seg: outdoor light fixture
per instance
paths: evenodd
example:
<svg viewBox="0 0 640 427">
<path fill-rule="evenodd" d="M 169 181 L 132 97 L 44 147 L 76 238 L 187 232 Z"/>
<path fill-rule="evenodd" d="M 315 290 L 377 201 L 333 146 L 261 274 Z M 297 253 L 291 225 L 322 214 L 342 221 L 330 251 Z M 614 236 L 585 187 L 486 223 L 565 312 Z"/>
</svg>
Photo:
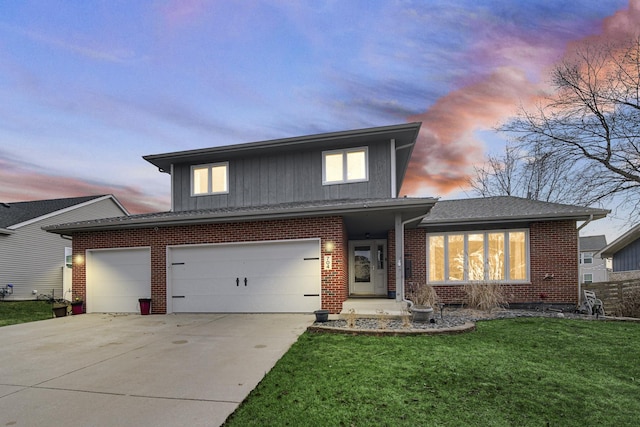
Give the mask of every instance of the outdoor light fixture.
<svg viewBox="0 0 640 427">
<path fill-rule="evenodd" d="M 333 252 L 333 251 L 335 247 L 335 243 L 332 241 L 327 241 L 325 245 L 325 251 L 330 253 Z"/>
<path fill-rule="evenodd" d="M 76 256 L 74 260 L 74 264 L 77 265 L 82 265 L 84 262 L 84 257 L 81 255 L 76 255 Z"/>
</svg>

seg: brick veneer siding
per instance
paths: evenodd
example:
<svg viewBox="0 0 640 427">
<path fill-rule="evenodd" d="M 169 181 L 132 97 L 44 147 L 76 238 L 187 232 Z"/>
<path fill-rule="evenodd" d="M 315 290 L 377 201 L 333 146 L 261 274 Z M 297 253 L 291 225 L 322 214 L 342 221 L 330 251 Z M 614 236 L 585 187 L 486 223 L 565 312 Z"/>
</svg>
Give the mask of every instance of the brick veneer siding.
<svg viewBox="0 0 640 427">
<path fill-rule="evenodd" d="M 532 223 L 529 230 L 530 252 L 530 283 L 520 284 L 506 284 L 502 285 L 505 295 L 510 303 L 527 303 L 540 301 L 540 294 L 544 293 L 547 297 L 545 301 L 551 303 L 578 304 L 578 254 L 577 250 L 578 234 L 575 221 L 549 221 Z M 411 253 L 412 267 L 412 278 L 406 279 L 405 283 L 413 282 L 420 284 L 426 283 L 426 232 L 422 229 L 405 231 L 405 256 Z M 440 299 L 445 303 L 462 303 L 465 299 L 465 294 L 462 285 L 434 285 Z M 390 259 L 395 259 L 395 246 L 392 251 L 390 244 Z M 394 242 L 393 231 L 389 233 L 389 242 Z M 394 278 L 390 275 L 389 282 L 395 288 Z M 554 276 L 545 280 L 547 274 Z"/>
<path fill-rule="evenodd" d="M 154 314 L 163 314 L 167 312 L 166 301 L 167 295 L 166 260 L 167 246 L 189 244 L 226 243 L 313 238 L 321 238 L 321 262 L 325 255 L 332 255 L 332 270 L 321 270 L 321 307 L 333 313 L 339 313 L 348 295 L 348 280 L 347 269 L 348 244 L 345 226 L 342 217 L 326 217 L 213 224 L 204 224 L 184 226 L 157 227 L 108 231 L 82 232 L 73 235 L 73 288 L 74 294 L 86 299 L 86 264 L 77 262 L 79 256 L 83 259 L 88 249 L 151 247 L 151 296 L 153 300 L 152 309 Z M 334 243 L 334 250 L 330 253 L 326 251 L 326 243 L 330 241 Z"/>
</svg>

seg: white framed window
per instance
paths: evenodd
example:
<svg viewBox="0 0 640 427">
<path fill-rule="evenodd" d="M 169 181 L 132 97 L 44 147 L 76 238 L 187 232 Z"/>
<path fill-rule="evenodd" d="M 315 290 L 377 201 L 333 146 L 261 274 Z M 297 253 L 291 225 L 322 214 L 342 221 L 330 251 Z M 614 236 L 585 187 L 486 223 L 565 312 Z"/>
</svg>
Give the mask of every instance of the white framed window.
<svg viewBox="0 0 640 427">
<path fill-rule="evenodd" d="M 584 273 L 583 276 L 583 284 L 589 284 L 593 283 L 593 274 L 591 273 Z"/>
<path fill-rule="evenodd" d="M 593 262 L 593 253 L 591 252 L 581 252 L 580 255 L 580 263 L 583 264 L 592 264 Z"/>
<path fill-rule="evenodd" d="M 208 164 L 191 166 L 191 196 L 218 194 L 228 193 L 228 182 L 229 166 L 228 162 L 223 162 L 221 163 Z"/>
<path fill-rule="evenodd" d="M 513 230 L 477 231 L 427 234 L 427 282 L 432 283 L 445 283 L 450 284 L 486 281 L 495 282 L 529 282 L 529 233 L 527 229 Z"/>
<path fill-rule="evenodd" d="M 368 181 L 368 147 L 359 147 L 350 149 L 326 151 L 322 152 L 322 165 L 323 175 L 322 179 L 323 185 L 358 182 Z"/>
</svg>

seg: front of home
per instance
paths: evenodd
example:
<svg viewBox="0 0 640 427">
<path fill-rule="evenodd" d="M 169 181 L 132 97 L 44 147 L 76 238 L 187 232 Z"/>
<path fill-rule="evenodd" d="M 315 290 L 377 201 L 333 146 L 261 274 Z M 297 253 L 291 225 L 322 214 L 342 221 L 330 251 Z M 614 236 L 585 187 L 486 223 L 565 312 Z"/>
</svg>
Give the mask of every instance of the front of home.
<svg viewBox="0 0 640 427">
<path fill-rule="evenodd" d="M 392 298 L 402 302 L 407 284 L 433 284 L 444 302 L 459 303 L 464 283 L 496 282 L 503 285 L 510 302 L 532 302 L 545 292 L 551 302 L 578 303 L 578 232 L 575 223 L 604 217 L 608 211 L 512 198 L 499 198 L 440 201 L 436 199 L 397 197 L 420 129 L 420 122 L 389 126 L 146 156 L 146 160 L 171 177 L 172 209 L 166 212 L 48 226 L 50 232 L 73 236 L 73 291 L 85 297 L 87 312 L 137 312 L 137 298 L 152 298 L 152 313 L 195 312 L 309 312 L 322 308 L 338 314 L 348 298 Z"/>
</svg>

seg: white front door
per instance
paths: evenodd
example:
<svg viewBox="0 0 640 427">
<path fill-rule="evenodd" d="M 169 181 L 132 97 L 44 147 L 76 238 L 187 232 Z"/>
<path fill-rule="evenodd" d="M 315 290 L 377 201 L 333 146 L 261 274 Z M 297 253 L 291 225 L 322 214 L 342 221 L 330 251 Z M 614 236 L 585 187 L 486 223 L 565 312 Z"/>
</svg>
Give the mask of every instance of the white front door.
<svg viewBox="0 0 640 427">
<path fill-rule="evenodd" d="M 364 240 L 362 241 L 349 241 L 349 273 L 350 295 L 375 296 L 387 296 L 387 240 Z"/>
</svg>

